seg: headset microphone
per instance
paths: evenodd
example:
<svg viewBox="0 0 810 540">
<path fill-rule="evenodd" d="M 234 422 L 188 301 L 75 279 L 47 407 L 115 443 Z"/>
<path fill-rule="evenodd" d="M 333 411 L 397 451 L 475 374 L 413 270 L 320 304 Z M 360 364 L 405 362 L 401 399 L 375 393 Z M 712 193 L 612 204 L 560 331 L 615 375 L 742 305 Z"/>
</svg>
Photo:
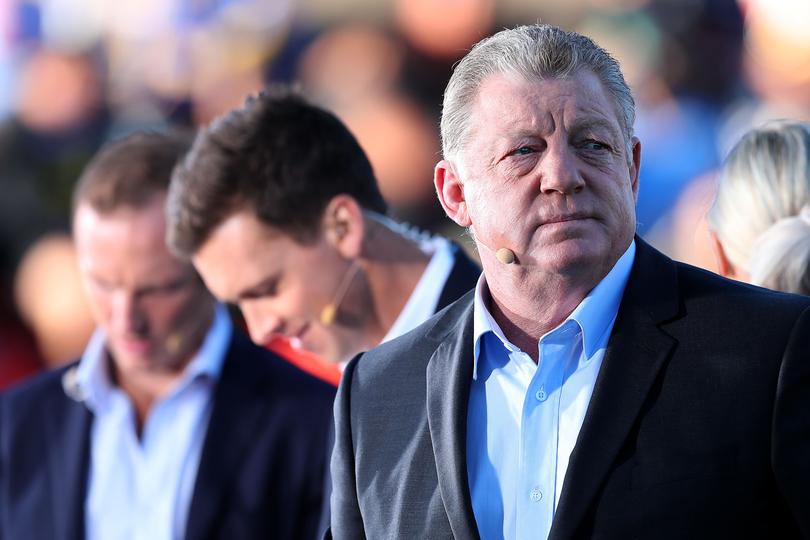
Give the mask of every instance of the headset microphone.
<svg viewBox="0 0 810 540">
<path fill-rule="evenodd" d="M 336 319 L 338 308 L 343 299 L 354 276 L 359 268 L 358 262 L 355 258 L 350 267 L 346 272 L 340 284 L 332 301 L 323 307 L 320 314 L 320 321 L 323 326 L 331 326 Z"/>
<path fill-rule="evenodd" d="M 496 258 L 502 263 L 506 265 L 513 264 L 516 259 L 515 253 L 511 249 L 504 247 L 500 247 L 496 252 Z"/>
</svg>

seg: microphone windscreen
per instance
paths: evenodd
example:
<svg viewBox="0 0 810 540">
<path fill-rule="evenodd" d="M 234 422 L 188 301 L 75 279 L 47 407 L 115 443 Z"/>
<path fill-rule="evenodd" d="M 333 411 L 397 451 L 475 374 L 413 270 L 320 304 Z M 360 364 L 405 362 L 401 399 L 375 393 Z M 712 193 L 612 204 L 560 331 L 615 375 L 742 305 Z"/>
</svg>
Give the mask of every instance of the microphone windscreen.
<svg viewBox="0 0 810 540">
<path fill-rule="evenodd" d="M 502 263 L 507 265 L 514 263 L 516 258 L 514 253 L 511 249 L 504 247 L 497 249 L 496 255 L 497 259 Z"/>
<path fill-rule="evenodd" d="M 337 309 L 336 304 L 331 303 L 324 306 L 320 314 L 320 322 L 325 326 L 331 326 L 335 320 Z"/>
</svg>

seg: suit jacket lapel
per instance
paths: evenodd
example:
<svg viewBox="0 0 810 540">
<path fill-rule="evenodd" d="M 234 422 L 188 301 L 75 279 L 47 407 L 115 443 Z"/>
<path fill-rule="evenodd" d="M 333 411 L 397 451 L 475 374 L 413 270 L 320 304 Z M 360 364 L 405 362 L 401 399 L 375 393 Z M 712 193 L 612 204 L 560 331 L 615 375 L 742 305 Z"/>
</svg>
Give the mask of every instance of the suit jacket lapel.
<svg viewBox="0 0 810 540">
<path fill-rule="evenodd" d="M 636 259 L 613 330 L 581 431 L 571 457 L 564 483 L 560 501 L 549 538 L 555 540 L 573 538 L 577 529 L 610 469 L 641 409 L 644 402 L 660 371 L 676 344 L 675 340 L 659 328 L 660 324 L 677 316 L 679 311 L 676 268 L 673 262 L 655 251 L 637 237 Z"/>
<path fill-rule="evenodd" d="M 234 328 L 233 337 L 214 396 L 213 408 L 205 438 L 187 522 L 186 538 L 190 540 L 210 537 L 220 513 L 219 509 L 226 499 L 234 472 L 239 467 L 241 459 L 255 432 L 254 426 L 262 419 L 267 404 L 265 400 L 247 398 L 247 393 L 260 391 L 267 382 L 264 375 L 253 366 L 254 358 L 245 338 Z"/>
<path fill-rule="evenodd" d="M 472 372 L 473 347 L 472 338 L 472 296 L 468 295 L 463 313 L 454 326 L 443 336 L 439 337 L 441 342 L 429 361 L 427 368 L 427 402 L 428 422 L 437 470 L 439 487 L 443 503 L 455 538 L 475 539 L 479 537 L 472 506 L 467 477 L 466 450 L 467 411 Z"/>
<path fill-rule="evenodd" d="M 54 396 L 43 410 L 45 414 L 44 422 L 47 427 L 48 455 L 48 464 L 52 485 L 50 505 L 52 505 L 56 538 L 78 540 L 84 537 L 84 503 L 86 496 L 90 447 L 89 442 L 92 415 L 83 403 L 72 400 L 61 394 Z"/>
</svg>

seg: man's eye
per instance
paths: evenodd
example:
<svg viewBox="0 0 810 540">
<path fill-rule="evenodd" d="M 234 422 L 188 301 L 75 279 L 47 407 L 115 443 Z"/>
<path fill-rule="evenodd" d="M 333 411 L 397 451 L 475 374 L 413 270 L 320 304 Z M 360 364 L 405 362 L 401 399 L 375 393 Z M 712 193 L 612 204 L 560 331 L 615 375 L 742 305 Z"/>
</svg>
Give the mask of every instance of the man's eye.
<svg viewBox="0 0 810 540">
<path fill-rule="evenodd" d="M 587 140 L 583 145 L 585 149 L 593 151 L 610 151 L 610 146 L 606 144 L 599 141 L 593 140 Z"/>
<path fill-rule="evenodd" d="M 533 152 L 534 150 L 530 147 L 526 146 L 522 146 L 510 152 L 510 155 L 516 155 L 518 156 L 527 155 Z"/>
<path fill-rule="evenodd" d="M 277 293 L 277 289 L 275 285 L 266 288 L 259 291 L 258 290 L 257 297 L 263 298 L 275 296 Z"/>
<path fill-rule="evenodd" d="M 171 295 L 184 289 L 189 284 L 190 280 L 187 278 L 183 278 L 162 284 L 143 287 L 137 290 L 136 294 L 140 297 Z"/>
<path fill-rule="evenodd" d="M 115 288 L 109 283 L 96 280 L 92 280 L 90 283 L 94 290 L 107 293 L 112 291 Z"/>
<path fill-rule="evenodd" d="M 251 300 L 275 296 L 278 292 L 278 282 L 274 280 L 242 295 L 242 298 Z"/>
</svg>

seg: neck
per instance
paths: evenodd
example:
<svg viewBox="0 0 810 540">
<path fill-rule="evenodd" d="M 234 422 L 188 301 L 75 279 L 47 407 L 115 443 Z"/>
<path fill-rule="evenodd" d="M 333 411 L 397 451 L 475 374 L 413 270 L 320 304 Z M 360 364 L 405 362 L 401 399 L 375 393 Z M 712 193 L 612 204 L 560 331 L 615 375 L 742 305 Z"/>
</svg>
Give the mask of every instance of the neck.
<svg viewBox="0 0 810 540">
<path fill-rule="evenodd" d="M 489 260 L 481 257 L 489 293 L 488 307 L 494 319 L 502 330 L 507 339 L 533 358 L 537 362 L 539 340 L 544 334 L 560 325 L 604 277 L 610 269 L 589 269 L 588 274 L 562 275 L 558 273 L 542 273 L 533 268 L 526 268 L 519 265 L 505 265 L 493 259 Z M 584 268 L 588 265 L 579 265 Z"/>
<path fill-rule="evenodd" d="M 430 256 L 424 253 L 415 242 L 382 224 L 375 221 L 370 221 L 366 223 L 370 230 L 363 247 L 362 265 L 368 283 L 369 301 L 371 308 L 369 312 L 373 315 L 367 345 L 375 346 L 381 342 L 400 314 L 417 285 L 429 262 Z"/>
<path fill-rule="evenodd" d="M 119 378 L 118 384 L 122 391 L 129 397 L 132 402 L 136 418 L 136 432 L 140 438 L 145 421 L 154 405 L 169 394 L 182 376 L 182 371 L 178 372 L 152 373 L 143 372 L 139 373 L 129 373 Z"/>
<path fill-rule="evenodd" d="M 156 403 L 165 398 L 172 392 L 183 375 L 186 369 L 199 350 L 206 335 L 213 321 L 213 306 L 209 315 L 201 321 L 199 329 L 187 342 L 178 357 L 183 359 L 171 365 L 158 367 L 152 366 L 136 369 L 122 370 L 112 357 L 108 356 L 112 382 L 116 385 L 129 397 L 132 402 L 136 418 L 136 432 L 140 438 L 143 426 L 151 410 Z"/>
</svg>

